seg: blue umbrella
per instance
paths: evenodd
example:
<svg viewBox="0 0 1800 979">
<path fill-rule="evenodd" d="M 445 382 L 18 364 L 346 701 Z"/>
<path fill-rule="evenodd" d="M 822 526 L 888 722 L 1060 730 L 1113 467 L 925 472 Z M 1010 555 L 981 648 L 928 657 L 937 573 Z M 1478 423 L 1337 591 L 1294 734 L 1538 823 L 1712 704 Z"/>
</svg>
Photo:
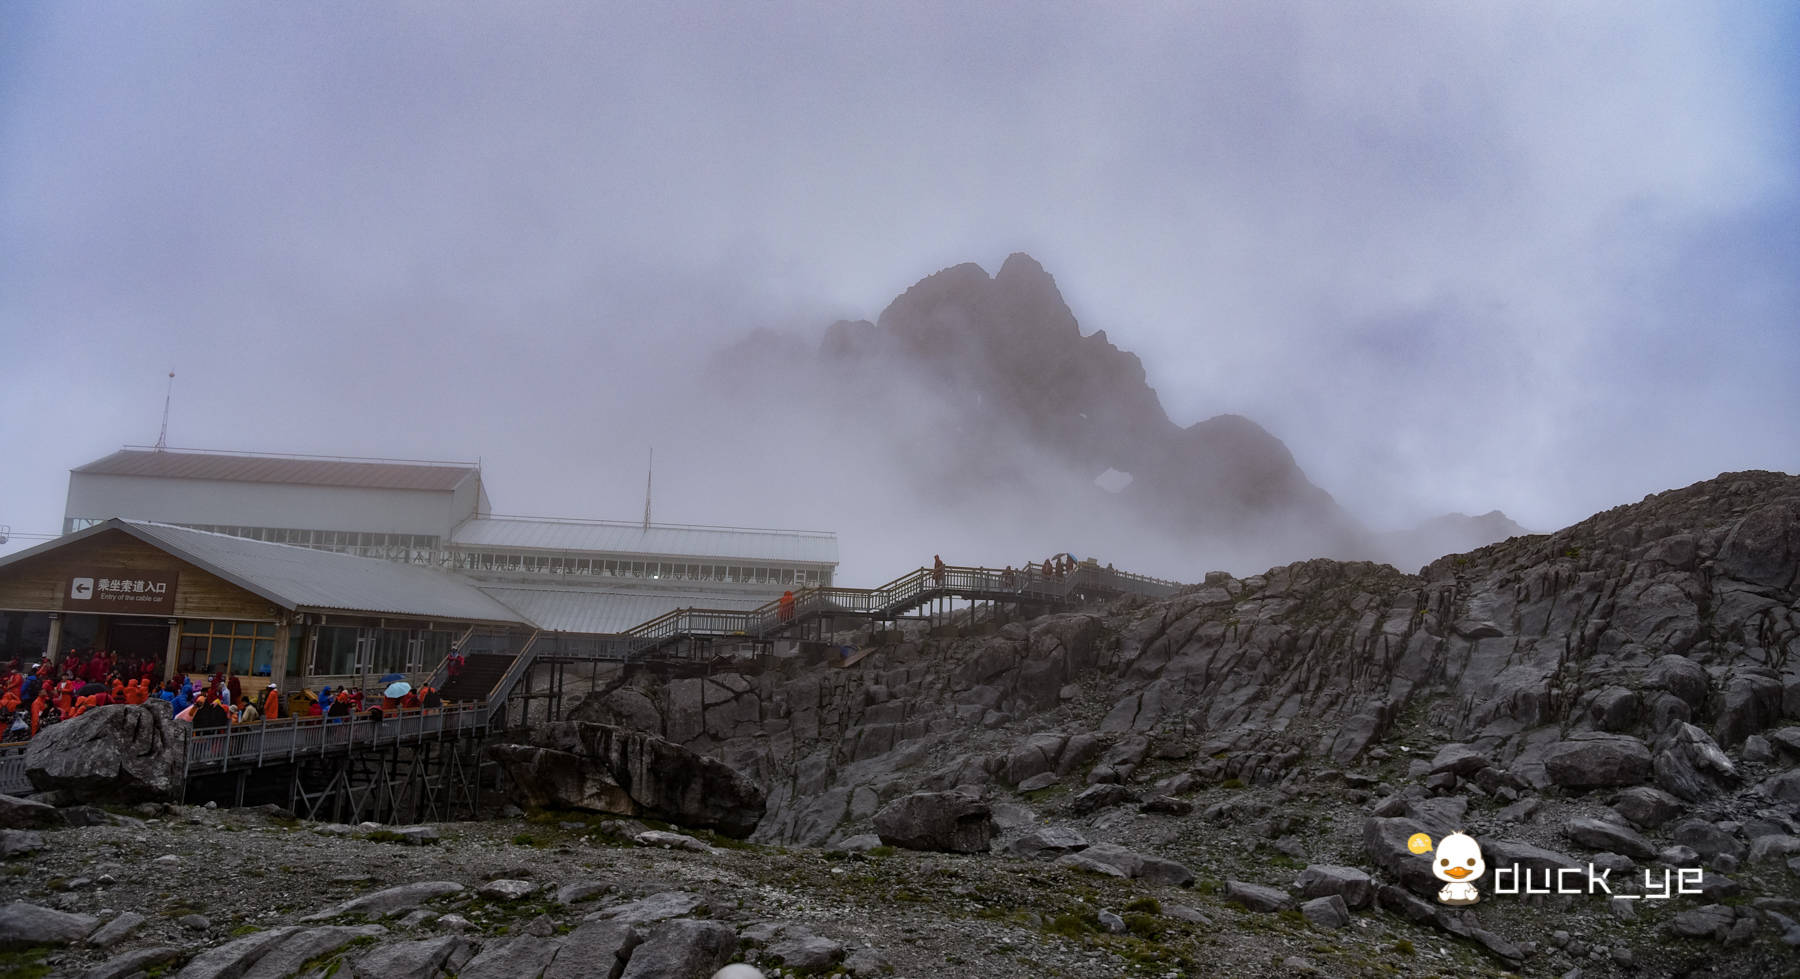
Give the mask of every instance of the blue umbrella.
<svg viewBox="0 0 1800 979">
<path fill-rule="evenodd" d="M 398 698 L 403 697 L 412 690 L 410 683 L 403 681 L 398 681 L 389 685 L 384 692 L 384 696 L 391 698 Z"/>
<path fill-rule="evenodd" d="M 404 680 L 405 678 L 404 674 L 398 673 L 390 673 L 379 678 L 378 682 L 386 684 Z"/>
</svg>

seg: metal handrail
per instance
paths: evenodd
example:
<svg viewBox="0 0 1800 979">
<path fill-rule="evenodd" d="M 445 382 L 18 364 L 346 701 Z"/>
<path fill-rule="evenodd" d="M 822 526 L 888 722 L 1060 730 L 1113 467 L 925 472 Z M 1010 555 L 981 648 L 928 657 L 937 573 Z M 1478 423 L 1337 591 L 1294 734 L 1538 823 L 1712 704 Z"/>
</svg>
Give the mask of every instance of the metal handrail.
<svg viewBox="0 0 1800 979">
<path fill-rule="evenodd" d="M 489 713 L 484 704 L 464 707 L 425 710 L 413 708 L 401 709 L 375 723 L 365 711 L 342 717 L 298 717 L 260 721 L 190 735 L 184 762 L 184 775 L 197 768 L 223 771 L 275 761 L 287 761 L 339 748 L 376 747 L 420 741 L 445 734 L 486 729 Z"/>
</svg>

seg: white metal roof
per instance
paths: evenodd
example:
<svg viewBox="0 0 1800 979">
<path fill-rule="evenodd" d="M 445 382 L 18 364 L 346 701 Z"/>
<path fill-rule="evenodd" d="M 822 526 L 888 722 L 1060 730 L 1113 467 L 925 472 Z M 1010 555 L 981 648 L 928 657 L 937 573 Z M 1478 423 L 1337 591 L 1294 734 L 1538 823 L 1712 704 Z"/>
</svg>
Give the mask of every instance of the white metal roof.
<svg viewBox="0 0 1800 979">
<path fill-rule="evenodd" d="M 764 604 L 774 596 L 755 597 L 721 596 L 715 593 L 684 593 L 653 591 L 602 591 L 483 586 L 482 590 L 516 610 L 540 629 L 563 632 L 597 634 L 617 634 L 678 608 L 688 607 L 747 610 Z"/>
<path fill-rule="evenodd" d="M 445 492 L 452 490 L 480 471 L 476 464 L 460 463 L 261 454 L 181 449 L 147 449 L 129 447 L 74 469 L 73 473 L 226 481 Z"/>
<path fill-rule="evenodd" d="M 466 581 L 443 570 L 198 531 L 167 525 L 114 519 L 83 533 L 119 528 L 287 608 L 307 607 L 425 617 L 527 624 L 519 614 Z"/>
<path fill-rule="evenodd" d="M 837 535 L 829 532 L 654 524 L 646 528 L 640 523 L 501 516 L 470 518 L 454 531 L 451 542 L 457 546 L 475 548 L 600 552 L 619 554 L 834 565 L 838 563 Z"/>
</svg>

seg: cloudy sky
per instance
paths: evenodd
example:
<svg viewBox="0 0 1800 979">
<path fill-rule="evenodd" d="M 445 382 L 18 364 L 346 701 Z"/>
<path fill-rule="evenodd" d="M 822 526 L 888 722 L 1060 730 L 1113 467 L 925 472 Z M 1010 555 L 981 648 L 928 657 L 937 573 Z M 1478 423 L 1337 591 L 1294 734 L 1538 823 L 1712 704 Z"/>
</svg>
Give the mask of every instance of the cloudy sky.
<svg viewBox="0 0 1800 979">
<path fill-rule="evenodd" d="M 169 443 L 181 447 L 482 460 L 500 511 L 630 519 L 641 509 L 642 454 L 657 442 L 659 519 L 810 527 L 835 517 L 777 473 L 733 467 L 739 452 L 694 406 L 692 359 L 754 326 L 815 332 L 836 317 L 874 317 L 898 291 L 940 267 L 1028 250 L 1053 273 L 1082 325 L 1141 355 L 1172 419 L 1184 425 L 1225 411 L 1249 415 L 1287 442 L 1307 474 L 1375 528 L 1497 507 L 1539 530 L 1729 469 L 1800 466 L 1800 8 L 1790 4 L 1067 4 L 15 3 L 0 4 L 0 521 L 19 533 L 58 528 L 68 469 L 126 444 L 156 440 L 167 370 L 177 371 Z M 857 557 L 858 528 L 839 525 L 850 579 L 881 571 Z M 748 389 L 730 396 L 780 405 L 786 392 Z"/>
</svg>

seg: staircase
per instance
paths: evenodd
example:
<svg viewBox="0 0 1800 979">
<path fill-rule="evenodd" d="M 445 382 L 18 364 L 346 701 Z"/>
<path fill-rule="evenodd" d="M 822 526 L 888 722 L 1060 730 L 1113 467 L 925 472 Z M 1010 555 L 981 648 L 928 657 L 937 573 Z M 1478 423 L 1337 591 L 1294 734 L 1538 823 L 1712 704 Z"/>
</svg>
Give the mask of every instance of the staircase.
<svg viewBox="0 0 1800 979">
<path fill-rule="evenodd" d="M 516 658 L 514 654 L 474 653 L 467 656 L 464 668 L 460 676 L 444 684 L 439 693 L 445 702 L 455 701 L 464 702 L 487 701 L 496 683 L 506 674 Z"/>
</svg>

